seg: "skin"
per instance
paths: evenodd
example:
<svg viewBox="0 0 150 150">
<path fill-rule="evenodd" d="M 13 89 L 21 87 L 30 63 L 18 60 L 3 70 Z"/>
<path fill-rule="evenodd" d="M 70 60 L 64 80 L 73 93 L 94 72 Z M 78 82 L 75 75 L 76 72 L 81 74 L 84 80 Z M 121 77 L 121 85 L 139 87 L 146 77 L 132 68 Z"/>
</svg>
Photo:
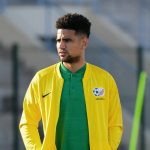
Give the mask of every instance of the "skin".
<svg viewBox="0 0 150 150">
<path fill-rule="evenodd" d="M 67 68 L 72 72 L 74 73 L 82 67 L 85 63 L 85 50 L 88 44 L 88 39 L 86 35 L 77 33 L 76 34 L 75 30 L 63 29 L 58 29 L 57 31 L 57 35 L 56 44 L 58 55 L 66 68 Z"/>
</svg>

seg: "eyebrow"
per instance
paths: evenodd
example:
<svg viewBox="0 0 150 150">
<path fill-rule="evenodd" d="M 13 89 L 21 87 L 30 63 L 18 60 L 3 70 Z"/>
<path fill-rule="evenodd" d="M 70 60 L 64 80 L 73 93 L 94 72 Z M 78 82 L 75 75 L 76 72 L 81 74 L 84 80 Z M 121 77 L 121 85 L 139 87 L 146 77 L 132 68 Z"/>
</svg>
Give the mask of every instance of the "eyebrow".
<svg viewBox="0 0 150 150">
<path fill-rule="evenodd" d="M 62 38 L 63 41 L 72 41 L 72 38 L 68 38 L 70 37 L 66 38 Z M 56 38 L 56 41 L 60 41 L 62 39 L 60 38 Z"/>
</svg>

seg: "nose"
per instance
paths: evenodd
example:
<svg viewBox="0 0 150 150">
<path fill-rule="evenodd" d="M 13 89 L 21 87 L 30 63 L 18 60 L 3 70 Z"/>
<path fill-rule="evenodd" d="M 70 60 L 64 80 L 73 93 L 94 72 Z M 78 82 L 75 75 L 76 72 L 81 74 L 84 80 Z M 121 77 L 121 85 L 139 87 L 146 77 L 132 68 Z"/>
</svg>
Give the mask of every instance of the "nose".
<svg viewBox="0 0 150 150">
<path fill-rule="evenodd" d="M 64 41 L 62 40 L 61 39 L 59 47 L 62 49 L 65 49 L 66 46 Z"/>
</svg>

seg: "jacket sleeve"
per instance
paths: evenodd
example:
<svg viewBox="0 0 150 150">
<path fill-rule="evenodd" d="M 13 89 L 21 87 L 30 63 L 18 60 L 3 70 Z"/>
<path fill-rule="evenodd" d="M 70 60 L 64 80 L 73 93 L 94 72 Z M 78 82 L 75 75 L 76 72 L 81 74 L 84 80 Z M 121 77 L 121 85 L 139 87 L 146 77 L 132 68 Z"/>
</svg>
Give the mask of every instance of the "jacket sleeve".
<svg viewBox="0 0 150 150">
<path fill-rule="evenodd" d="M 39 120 L 40 122 L 41 117 L 38 104 L 38 86 L 36 82 L 36 77 L 34 77 L 28 88 L 27 92 L 26 92 L 23 104 L 23 110 L 19 126 L 22 138 L 23 138 L 23 141 L 27 150 L 40 150 L 42 145 L 41 142 L 38 130 Z"/>
<path fill-rule="evenodd" d="M 108 129 L 109 143 L 112 150 L 117 150 L 118 147 L 120 143 L 123 131 L 123 128 L 122 113 L 120 101 L 119 95 L 118 91 L 117 86 L 113 78 L 111 76 L 110 86 L 109 97 L 110 95 L 109 99 L 110 101 L 109 100 L 109 105 L 108 122 Z"/>
</svg>

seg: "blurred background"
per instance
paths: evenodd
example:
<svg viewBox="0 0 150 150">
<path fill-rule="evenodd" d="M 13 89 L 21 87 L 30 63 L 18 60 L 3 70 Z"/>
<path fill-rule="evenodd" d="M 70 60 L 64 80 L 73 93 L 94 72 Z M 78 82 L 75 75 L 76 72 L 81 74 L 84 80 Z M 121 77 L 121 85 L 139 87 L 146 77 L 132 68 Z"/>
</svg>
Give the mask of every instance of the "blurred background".
<svg viewBox="0 0 150 150">
<path fill-rule="evenodd" d="M 139 73 L 143 70 L 147 71 L 148 77 L 146 84 L 146 88 L 139 135 L 138 140 L 137 150 L 150 150 L 150 117 L 148 117 L 150 112 L 150 40 L 150 0 L 0 0 L 0 150 L 25 150 L 18 128 L 19 121 L 22 109 L 23 98 L 27 88 L 36 71 L 48 66 L 59 61 L 56 51 L 55 42 L 56 31 L 55 26 L 55 22 L 57 18 L 68 12 L 75 12 L 83 14 L 91 20 L 92 26 L 89 46 L 87 49 L 86 57 L 87 61 L 103 68 L 110 72 L 114 77 L 117 83 L 119 90 L 123 112 L 124 128 L 124 133 L 119 150 L 128 150 L 129 146 L 133 119 L 136 99 Z M 39 128 L 41 135 L 41 139 L 43 136 L 41 126 Z"/>
</svg>

